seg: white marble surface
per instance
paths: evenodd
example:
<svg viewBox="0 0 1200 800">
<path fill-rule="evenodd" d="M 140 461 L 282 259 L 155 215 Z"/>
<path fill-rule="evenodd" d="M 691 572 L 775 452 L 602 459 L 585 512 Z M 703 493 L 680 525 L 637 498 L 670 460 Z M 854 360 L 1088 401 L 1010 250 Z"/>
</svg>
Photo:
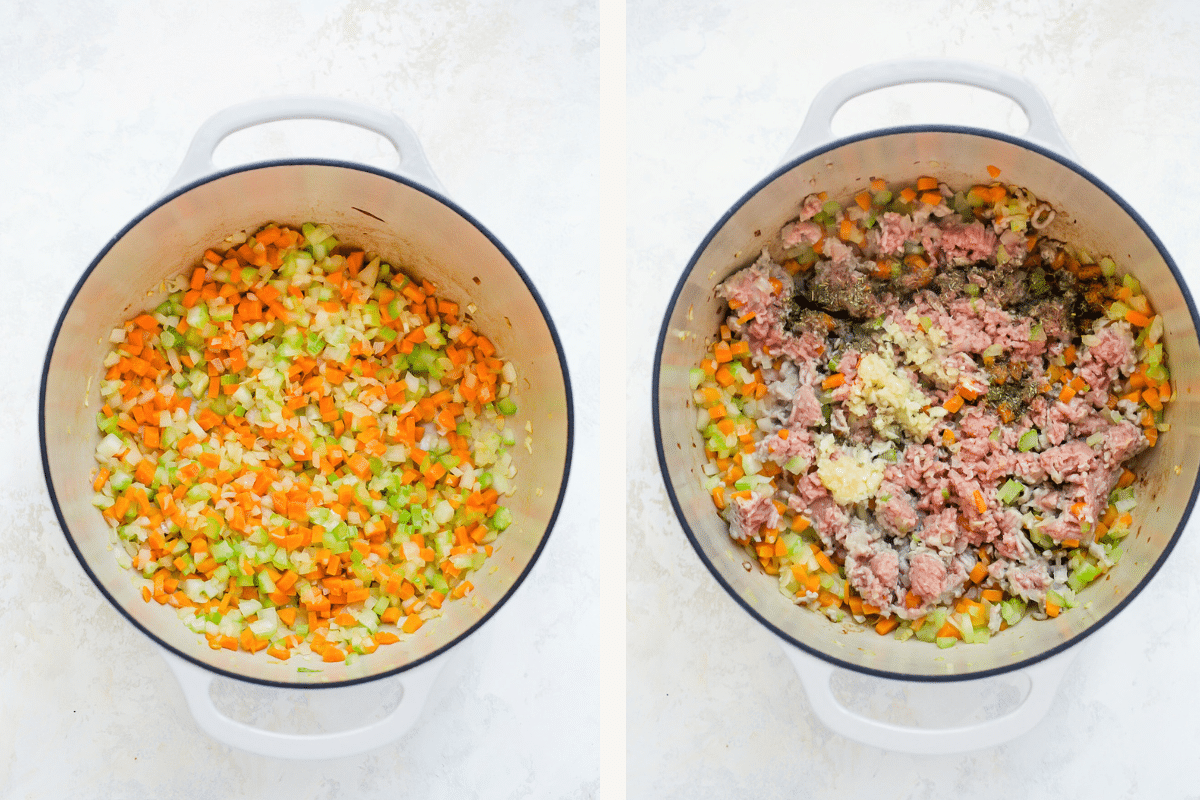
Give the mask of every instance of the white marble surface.
<svg viewBox="0 0 1200 800">
<path fill-rule="evenodd" d="M 5 34 L 0 50 L 0 173 L 0 242 L 9 308 L 0 318 L 6 349 L 0 393 L 0 518 L 0 792 L 0 798 L 204 798 L 595 797 L 599 781 L 598 725 L 598 503 L 588 490 L 597 473 L 599 375 L 594 370 L 600 328 L 595 317 L 578 313 L 596 294 L 601 264 L 585 233 L 597 213 L 599 28 L 595 3 L 524 0 L 452 0 L 397 4 L 384 0 L 164 3 L 109 2 L 4 4 Z M 228 749 L 200 733 L 156 648 L 108 605 L 73 558 L 50 507 L 38 455 L 36 398 L 42 361 L 52 326 L 74 282 L 104 243 L 164 190 L 198 124 L 224 106 L 266 96 L 308 93 L 348 98 L 399 114 L 413 126 L 448 194 L 490 229 L 527 269 L 556 321 L 572 369 L 577 417 L 575 459 L 566 504 L 542 557 L 513 599 L 457 654 L 434 687 L 427 709 L 407 739 L 362 756 L 325 762 L 288 763 Z M 388 166 L 396 159 L 379 137 L 328 123 L 282 123 L 234 136 L 218 152 L 219 164 L 277 156 L 326 156 Z M 299 730 L 331 715 L 318 699 L 270 696 L 229 685 L 217 688 L 222 703 L 256 711 L 263 724 Z M 367 715 L 379 698 L 396 698 L 395 687 L 374 686 L 340 699 L 342 720 Z"/>
<path fill-rule="evenodd" d="M 1200 80 L 1197 76 L 1200 6 L 1187 1 L 1139 3 L 1031 0 L 805 3 L 700 1 L 631 3 L 628 18 L 628 400 L 627 457 L 628 481 L 628 789 L 630 797 L 895 798 L 988 797 L 1199 797 L 1200 703 L 1193 688 L 1200 648 L 1194 620 L 1182 611 L 1200 602 L 1200 521 L 1192 524 L 1157 577 L 1125 611 L 1083 645 L 1044 722 L 1008 746 L 951 757 L 914 757 L 876 750 L 837 736 L 818 723 L 793 671 L 768 631 L 750 619 L 713 580 L 684 536 L 668 502 L 654 454 L 649 385 L 657 329 L 675 284 L 698 243 L 726 209 L 779 162 L 818 87 L 850 68 L 887 59 L 918 56 L 977 59 L 1025 75 L 1045 93 L 1079 161 L 1126 198 L 1145 217 L 1195 286 L 1200 266 L 1188 245 L 1194 240 L 1200 135 Z M 931 122 L 970 124 L 1020 134 L 1024 121 L 1009 102 L 969 89 L 904 88 L 856 100 L 834 121 L 839 135 L 892 124 Z"/>
</svg>

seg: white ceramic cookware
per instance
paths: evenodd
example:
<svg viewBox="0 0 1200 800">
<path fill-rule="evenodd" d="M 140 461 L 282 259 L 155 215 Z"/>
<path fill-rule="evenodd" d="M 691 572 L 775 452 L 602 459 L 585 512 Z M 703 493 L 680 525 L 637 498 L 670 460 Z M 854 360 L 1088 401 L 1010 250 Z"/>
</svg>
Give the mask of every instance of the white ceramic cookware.
<svg viewBox="0 0 1200 800">
<path fill-rule="evenodd" d="M 661 470 L 683 530 L 714 577 L 749 615 L 773 632 L 796 667 L 818 717 L 839 733 L 880 747 L 922 753 L 953 752 L 1000 744 L 1032 728 L 1047 711 L 1077 644 L 1117 614 L 1149 582 L 1180 536 L 1195 499 L 1200 461 L 1199 361 L 1196 309 L 1178 269 L 1145 221 L 1118 195 L 1075 162 L 1044 97 L 1024 79 L 979 64 L 929 61 L 880 64 L 846 74 L 820 91 L 782 164 L 733 204 L 700 244 L 678 283 L 662 324 L 653 379 L 653 411 Z M 961 645 L 945 651 L 916 641 L 902 642 L 853 625 L 841 625 L 793 605 L 731 539 L 700 479 L 705 458 L 688 381 L 688 370 L 699 364 L 722 319 L 722 303 L 714 290 L 730 274 L 754 261 L 769 237 L 797 215 L 802 197 L 820 191 L 845 204 L 874 177 L 910 186 L 921 175 L 934 175 L 955 187 L 988 181 L 987 165 L 999 166 L 1003 181 L 1025 187 L 1060 210 L 1049 233 L 1115 259 L 1121 272 L 1133 272 L 1165 322 L 1164 338 L 1176 394 L 1165 410 L 1171 430 L 1137 462 L 1138 504 L 1134 531 L 1123 543 L 1124 555 L 1118 567 L 1081 593 L 1081 606 L 1048 621 L 1025 621 L 979 645 Z M 969 681 L 1021 670 L 1033 684 L 1028 696 L 1013 712 L 981 724 L 947 729 L 926 729 L 888 724 L 859 714 L 837 700 L 828 682 L 835 667 L 894 681 L 921 682 Z M 1019 104 L 1031 122 L 1023 139 L 975 128 L 924 125 L 889 128 L 836 139 L 830 131 L 832 116 L 849 99 L 879 88 L 915 82 L 965 83 L 1007 96 Z"/>
<path fill-rule="evenodd" d="M 117 234 L 87 268 L 61 314 L 48 349 L 41 388 L 40 433 L 46 479 L 61 526 L 85 570 L 121 614 L 158 644 L 179 680 L 198 724 L 209 734 L 233 746 L 278 757 L 327 759 L 375 748 L 401 736 L 414 724 L 449 651 L 481 625 L 509 598 L 531 570 L 549 535 L 565 491 L 572 449 L 572 401 L 564 353 L 545 305 L 517 261 L 482 225 L 446 197 L 411 129 L 396 117 L 342 101 L 323 98 L 284 98 L 229 108 L 202 125 L 168 191 Z M 210 649 L 204 639 L 185 628 L 171 607 L 142 601 L 140 576 L 117 565 L 105 522 L 91 502 L 100 378 L 110 331 L 134 313 L 161 302 L 163 281 L 195 266 L 205 249 L 237 231 L 256 228 L 270 221 L 298 226 L 309 221 L 330 225 L 340 240 L 376 252 L 411 275 L 437 284 L 441 296 L 468 307 L 475 327 L 494 341 L 500 354 L 515 364 L 518 443 L 511 451 L 518 467 L 517 493 L 506 502 L 514 517 L 484 568 L 471 576 L 476 590 L 463 601 L 446 603 L 445 614 L 400 643 L 384 646 L 349 665 L 316 663 L 320 671 L 307 672 L 259 653 Z M 284 735 L 243 724 L 218 712 L 208 690 L 216 675 L 269 686 L 308 689 L 343 686 L 394 677 L 405 689 L 400 703 L 386 718 L 366 727 L 320 735 Z M 217 171 L 211 161 L 214 148 L 231 133 L 255 125 L 284 119 L 322 119 L 347 123 L 382 134 L 400 153 L 400 165 L 394 172 L 342 161 L 303 159 L 257 162 Z M 527 423 L 533 436 L 531 452 L 521 445 Z"/>
</svg>

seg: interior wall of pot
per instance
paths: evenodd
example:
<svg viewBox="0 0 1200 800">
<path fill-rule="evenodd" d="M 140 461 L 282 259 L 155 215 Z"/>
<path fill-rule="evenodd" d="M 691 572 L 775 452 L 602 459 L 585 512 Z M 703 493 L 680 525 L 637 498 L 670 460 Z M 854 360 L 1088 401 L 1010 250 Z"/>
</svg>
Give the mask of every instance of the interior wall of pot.
<svg viewBox="0 0 1200 800">
<path fill-rule="evenodd" d="M 796 164 L 753 195 L 718 228 L 685 276 L 668 318 L 658 383 L 658 412 L 667 479 L 700 551 L 736 597 L 775 632 L 825 657 L 854 668 L 894 675 L 956 678 L 1016 666 L 1071 641 L 1111 613 L 1142 585 L 1176 534 L 1192 497 L 1200 464 L 1200 410 L 1197 397 L 1200 358 L 1194 321 L 1184 290 L 1151 239 L 1125 210 L 1095 183 L 1053 159 L 1008 141 L 964 132 L 924 131 L 886 134 L 845 144 Z M 688 385 L 688 369 L 698 365 L 723 318 L 715 287 L 731 273 L 753 262 L 767 241 L 798 214 L 800 202 L 809 193 L 824 191 L 845 205 L 875 177 L 896 185 L 912 185 L 920 175 L 936 176 L 957 188 L 990 181 L 987 165 L 1001 168 L 1000 180 L 1028 188 L 1060 210 L 1049 234 L 1114 258 L 1121 272 L 1133 272 L 1165 323 L 1164 343 L 1176 393 L 1164 415 L 1172 429 L 1136 461 L 1138 503 L 1133 533 L 1123 542 L 1124 556 L 1116 568 L 1079 594 L 1079 606 L 1050 621 L 1026 620 L 979 645 L 961 645 L 944 651 L 917 641 L 901 642 L 854 624 L 836 624 L 791 602 L 746 552 L 735 546 L 701 483 L 705 458 Z"/>
<path fill-rule="evenodd" d="M 110 247 L 86 278 L 63 319 L 47 372 L 45 432 L 50 478 L 71 537 L 101 584 L 136 621 L 174 649 L 199 661 L 251 679 L 307 684 L 359 679 L 400 668 L 442 648 L 476 625 L 513 587 L 539 550 L 563 488 L 569 429 L 567 388 L 550 325 L 521 277 L 502 251 L 482 232 L 448 205 L 390 177 L 343 166 L 324 164 L 258 166 L 198 185 L 148 213 Z M 155 306 L 164 295 L 163 280 L 195 267 L 204 251 L 238 230 L 253 230 L 270 221 L 297 226 L 310 221 L 331 225 L 339 241 L 375 252 L 416 279 L 436 283 L 439 296 L 458 302 L 480 332 L 495 342 L 499 355 L 513 362 L 519 379 L 512 395 L 520 410 L 508 424 L 516 426 L 517 444 L 511 451 L 518 470 L 516 495 L 506 500 L 515 521 L 496 541 L 494 555 L 471 579 L 476 588 L 464 601 L 446 603 L 443 615 L 400 643 L 386 646 L 348 666 L 316 663 L 319 673 L 298 673 L 296 658 L 284 663 L 243 652 L 215 651 L 178 621 L 174 609 L 141 600 L 141 577 L 116 565 L 107 525 L 90 502 L 95 447 L 100 438 L 94 418 L 102 403 L 98 389 L 110 331 L 139 310 Z"/>
</svg>

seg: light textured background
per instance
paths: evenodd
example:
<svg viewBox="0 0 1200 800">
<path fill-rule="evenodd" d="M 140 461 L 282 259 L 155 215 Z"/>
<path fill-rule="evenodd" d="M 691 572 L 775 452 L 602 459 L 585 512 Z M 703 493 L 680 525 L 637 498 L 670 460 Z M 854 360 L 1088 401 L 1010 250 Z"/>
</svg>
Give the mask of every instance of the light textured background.
<svg viewBox="0 0 1200 800">
<path fill-rule="evenodd" d="M 979 60 L 1024 75 L 1045 93 L 1080 162 L 1127 199 L 1143 215 L 1196 286 L 1195 226 L 1200 147 L 1200 6 L 1190 2 L 1070 2 L 1063 0 L 800 2 L 661 2 L 632 2 L 628 18 L 628 365 L 628 786 L 630 797 L 893 798 L 994 797 L 1199 797 L 1197 776 L 1200 702 L 1193 689 L 1200 646 L 1191 612 L 1199 601 L 1200 533 L 1193 524 L 1151 586 L 1116 619 L 1084 644 L 1045 721 L 1023 738 L 1000 748 L 954 757 L 913 757 L 882 752 L 835 735 L 818 723 L 792 669 L 771 636 L 728 598 L 694 554 L 669 506 L 654 454 L 649 387 L 655 340 L 670 293 L 696 247 L 728 207 L 779 163 L 816 91 L 830 79 L 857 66 L 893 58 L 941 56 Z M 969 124 L 1020 135 L 1025 121 L 1012 103 L 975 89 L 919 87 L 887 90 L 851 102 L 835 120 L 835 133 L 843 135 L 885 125 L 927 122 Z M 878 693 L 876 711 L 889 707 L 882 690 L 848 680 L 851 692 Z M 989 687 L 1002 698 L 1016 690 Z"/>
<path fill-rule="evenodd" d="M 0 631 L 0 798 L 594 797 L 598 787 L 598 641 L 596 502 L 587 489 L 596 475 L 598 374 L 593 370 L 600 327 L 596 315 L 579 313 L 596 295 L 600 260 L 586 233 L 597 213 L 599 38 L 595 3 L 524 0 L 452 0 L 397 4 L 375 0 L 169 3 L 110 2 L 1 3 L 6 30 L 0 48 L 0 249 L 8 305 L 0 320 L 5 347 L 0 385 Z M 338 96 L 396 113 L 412 124 L 448 194 L 492 231 L 526 268 L 555 319 L 572 369 L 577 417 L 574 469 L 562 514 L 541 558 L 515 597 L 454 658 L 433 689 L 427 708 L 408 739 L 363 756 L 330 762 L 288 763 L 230 750 L 200 733 L 155 646 L 109 607 L 74 560 L 50 508 L 37 452 L 37 381 L 52 325 L 78 276 L 108 239 L 163 191 L 198 124 L 220 108 L 256 98 L 297 92 Z M 330 123 L 280 123 L 234 136 L 217 152 L 219 164 L 279 156 L 324 156 L 389 166 L 396 158 L 380 137 Z M 264 724 L 301 729 L 336 703 L 343 721 L 369 716 L 376 703 L 397 697 L 396 687 L 380 685 L 339 697 L 271 696 L 225 684 L 216 691 L 224 704 L 255 711 Z"/>
</svg>

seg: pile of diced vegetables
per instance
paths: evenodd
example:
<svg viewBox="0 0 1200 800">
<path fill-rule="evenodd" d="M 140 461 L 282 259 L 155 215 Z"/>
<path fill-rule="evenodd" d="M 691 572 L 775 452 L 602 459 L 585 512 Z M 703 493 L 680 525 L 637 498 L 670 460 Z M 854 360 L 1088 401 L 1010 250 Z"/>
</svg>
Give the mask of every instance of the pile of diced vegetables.
<svg viewBox="0 0 1200 800">
<path fill-rule="evenodd" d="M 252 234 L 238 233 L 205 253 L 199 267 L 170 283 L 165 301 L 113 330 L 102 383 L 94 502 L 115 532 L 116 558 L 146 578 L 142 597 L 175 607 L 184 624 L 216 649 L 261 651 L 282 660 L 307 649 L 328 662 L 345 662 L 414 633 L 444 605 L 473 591 L 469 577 L 492 552 L 492 542 L 513 520 L 502 499 L 514 491 L 511 454 L 514 368 L 498 356 L 491 341 L 473 329 L 456 303 L 437 298 L 433 284 L 411 279 L 378 257 L 340 243 L 327 226 L 305 223 L 300 230 L 271 224 Z"/>
<path fill-rule="evenodd" d="M 981 643 L 989 640 L 993 606 L 999 606 L 1002 631 L 1029 615 L 1042 620 L 1078 604 L 1076 593 L 1116 564 L 1121 555 L 1120 541 L 1131 532 L 1135 474 L 1125 468 L 1094 531 L 1084 529 L 1086 542 L 1071 538 L 1058 544 L 1036 530 L 1029 538 L 1047 557 L 1066 564 L 1070 573 L 1065 588 L 1049 590 L 1041 608 L 1009 593 L 989 580 L 987 566 L 994 557 L 990 544 L 980 547 L 964 593 L 950 606 L 933 607 L 926 616 L 908 621 L 862 601 L 846 579 L 844 564 L 822 544 L 809 519 L 776 498 L 779 526 L 740 543 L 768 575 L 777 576 L 782 594 L 837 621 L 847 616 L 901 640 L 913 637 L 946 648 L 958 642 Z M 922 178 L 917 185 L 893 190 L 879 179 L 845 206 L 820 194 L 825 207 L 812 219 L 825 230 L 819 243 L 795 247 L 781 265 L 794 276 L 813 268 L 825 241 L 835 238 L 858 245 L 885 210 L 908 214 L 919 204 L 946 204 L 968 222 L 976 219 L 999 220 L 1025 236 L 1031 254 L 1048 245 L 1055 256 L 1035 269 L 1033 277 L 1061 269 L 1073 273 L 1082 292 L 1112 320 L 1128 322 L 1136 333 L 1138 363 L 1133 373 L 1114 382 L 1107 402 L 1108 414 L 1138 421 L 1151 447 L 1169 426 L 1163 419 L 1164 406 L 1173 395 L 1162 342 L 1163 324 L 1132 274 L 1118 277 L 1115 262 L 1043 236 L 1029 221 L 1039 211 L 1027 192 L 996 182 L 945 195 L 936 179 Z M 691 369 L 691 387 L 707 458 L 704 485 L 720 513 L 736 498 L 749 500 L 752 493 L 772 495 L 805 466 L 760 460 L 753 454 L 766 434 L 762 425 L 768 388 L 746 342 L 723 324 L 699 367 Z M 1072 371 L 1077 349 L 1072 344 L 1053 357 L 1041 393 L 1064 402 L 1088 388 Z M 928 260 L 917 253 L 879 263 L 874 279 L 887 282 L 909 269 L 932 277 Z M 951 415 L 983 397 L 961 388 L 943 404 Z M 1026 488 L 1012 478 L 998 488 L 997 498 L 1008 506 Z M 827 375 L 820 387 L 828 393 L 845 379 L 832 366 L 819 365 Z M 1025 453 L 1037 446 L 1038 434 L 1032 430 L 1023 435 L 1017 448 Z M 922 602 L 910 590 L 903 603 L 916 609 Z M 1013 422 L 1013 414 L 1002 406 L 997 409 L 1003 423 Z"/>
</svg>

